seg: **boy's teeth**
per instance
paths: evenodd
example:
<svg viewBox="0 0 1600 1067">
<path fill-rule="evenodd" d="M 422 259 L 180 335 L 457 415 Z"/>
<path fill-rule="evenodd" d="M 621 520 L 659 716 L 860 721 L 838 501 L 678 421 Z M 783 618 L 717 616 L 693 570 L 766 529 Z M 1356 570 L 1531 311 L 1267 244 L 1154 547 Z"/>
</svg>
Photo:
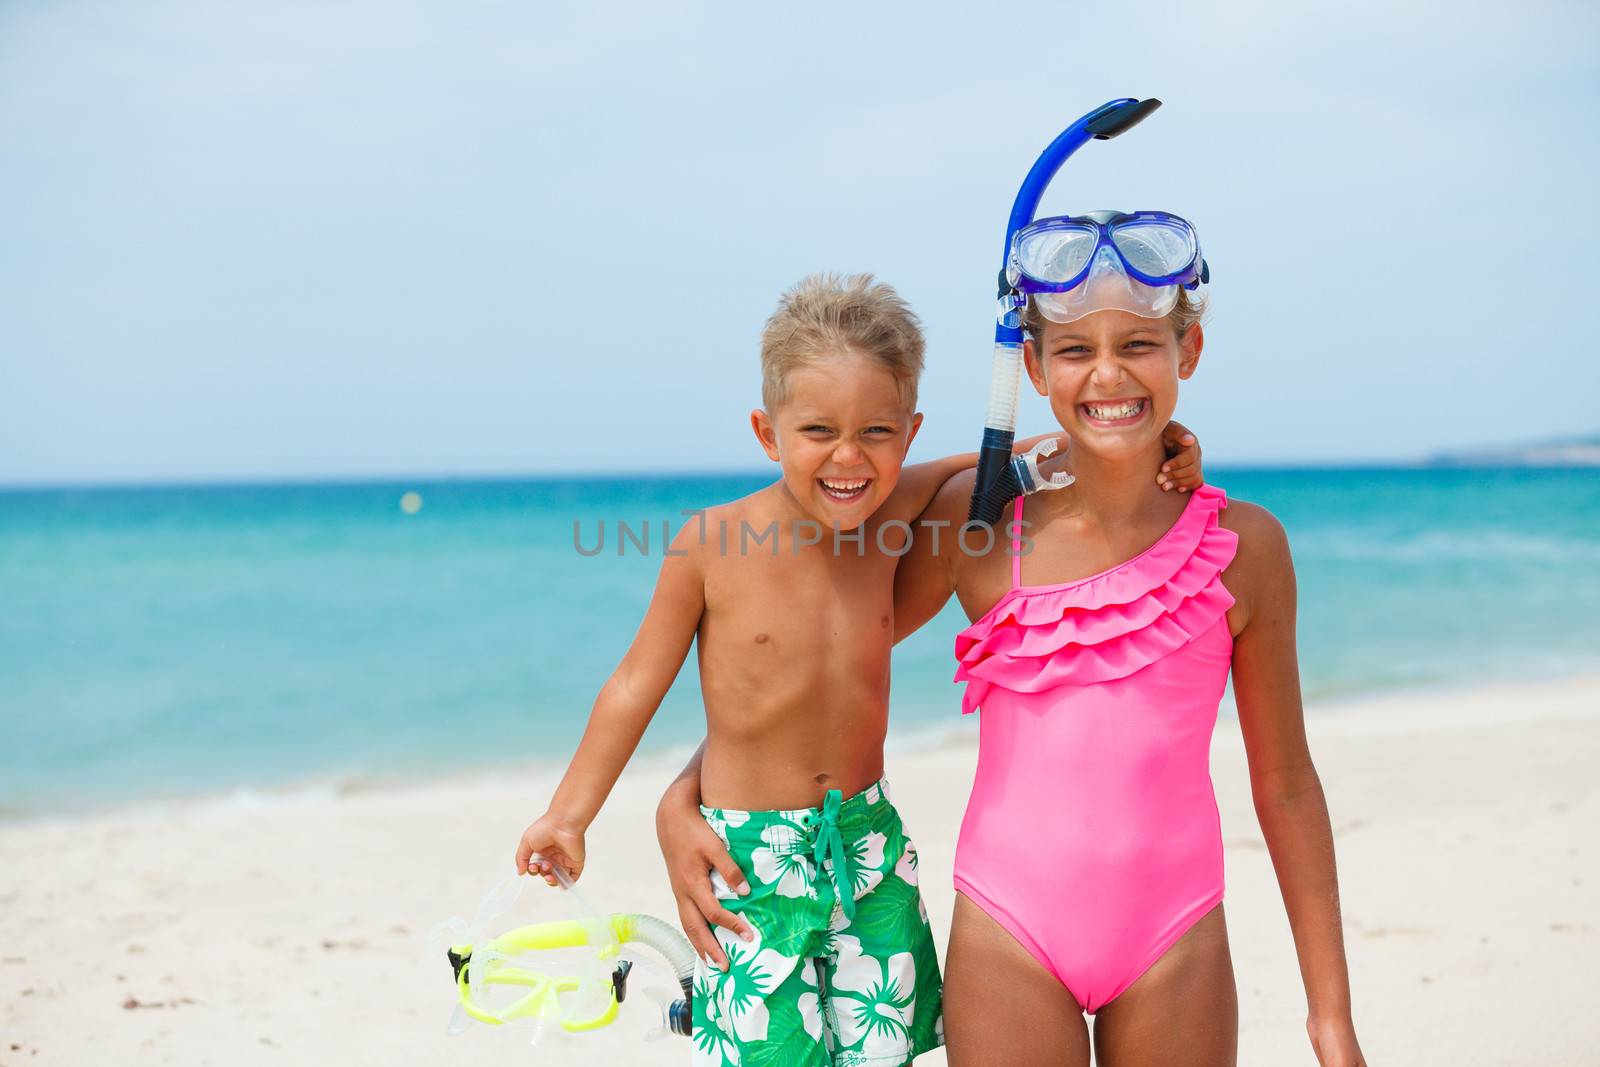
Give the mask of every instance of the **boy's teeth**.
<svg viewBox="0 0 1600 1067">
<path fill-rule="evenodd" d="M 1117 405 L 1103 405 L 1085 404 L 1086 409 L 1092 417 L 1103 420 L 1112 420 L 1129 417 L 1140 412 L 1145 401 L 1141 399 Z"/>
<path fill-rule="evenodd" d="M 833 481 L 824 479 L 823 484 L 831 490 L 843 493 L 853 492 L 865 488 L 867 480 Z"/>
</svg>

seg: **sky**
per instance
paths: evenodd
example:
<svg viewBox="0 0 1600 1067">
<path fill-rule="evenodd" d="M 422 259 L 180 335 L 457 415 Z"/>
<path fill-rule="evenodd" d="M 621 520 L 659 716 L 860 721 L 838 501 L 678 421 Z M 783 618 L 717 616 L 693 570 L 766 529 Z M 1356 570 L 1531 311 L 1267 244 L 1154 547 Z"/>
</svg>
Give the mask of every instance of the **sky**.
<svg viewBox="0 0 1600 1067">
<path fill-rule="evenodd" d="M 1159 97 L 1165 106 L 1123 138 L 1086 145 L 1050 187 L 1043 212 L 1164 208 L 1194 221 L 1213 271 L 1205 356 L 1176 413 L 1200 435 L 1208 464 L 1403 463 L 1440 451 L 1597 432 L 1600 376 L 1592 264 L 1600 247 L 1600 8 L 1591 3 L 1207 2 L 1037 5 L 453 2 L 105 2 L 0 0 L 0 485 L 763 469 L 747 416 L 759 400 L 758 335 L 780 292 L 811 270 L 871 271 L 903 292 L 923 318 L 929 343 L 915 458 L 975 448 L 981 431 L 1004 222 L 1018 183 L 1042 147 L 1077 116 L 1116 96 Z M 1048 407 L 1030 394 L 1020 410 L 1023 432 L 1051 429 Z"/>
</svg>

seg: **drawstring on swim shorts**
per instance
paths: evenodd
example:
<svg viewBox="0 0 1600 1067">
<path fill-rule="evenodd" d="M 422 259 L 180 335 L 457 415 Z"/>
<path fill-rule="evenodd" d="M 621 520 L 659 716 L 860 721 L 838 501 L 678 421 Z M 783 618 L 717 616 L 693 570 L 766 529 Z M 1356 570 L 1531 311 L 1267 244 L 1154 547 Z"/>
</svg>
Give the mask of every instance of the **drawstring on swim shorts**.
<svg viewBox="0 0 1600 1067">
<path fill-rule="evenodd" d="M 826 795 L 820 818 L 816 825 L 816 836 L 812 854 L 820 877 L 828 861 L 832 860 L 832 879 L 843 914 L 847 920 L 854 920 L 855 905 L 848 853 L 838 824 L 842 795 L 841 790 L 831 789 Z"/>
</svg>

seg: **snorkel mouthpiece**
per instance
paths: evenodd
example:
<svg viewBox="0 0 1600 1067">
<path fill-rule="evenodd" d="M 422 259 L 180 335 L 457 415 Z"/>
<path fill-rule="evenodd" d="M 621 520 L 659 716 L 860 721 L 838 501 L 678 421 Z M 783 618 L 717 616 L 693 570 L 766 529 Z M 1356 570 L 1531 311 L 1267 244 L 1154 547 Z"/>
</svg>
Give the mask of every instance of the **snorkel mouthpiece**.
<svg viewBox="0 0 1600 1067">
<path fill-rule="evenodd" d="M 1012 462 L 1017 394 L 1021 375 L 1023 335 L 1020 306 L 1009 299 L 1014 290 L 1007 274 L 1015 233 L 1032 222 L 1045 189 L 1067 159 L 1091 139 L 1109 140 L 1132 128 L 1161 105 L 1156 99 L 1118 98 L 1082 116 L 1059 134 L 1038 158 L 1020 186 L 1007 225 L 998 280 L 998 295 L 1002 303 L 997 319 L 989 405 L 968 520 L 993 526 L 999 519 L 1006 504 L 1024 489 L 1023 477 Z"/>
<path fill-rule="evenodd" d="M 1016 457 L 1012 462 L 1022 494 L 1029 494 L 1041 490 L 1061 489 L 1074 484 L 1076 478 L 1070 473 L 1058 472 L 1046 477 L 1039 470 L 1039 460 L 1053 456 L 1060 444 L 1056 438 L 1048 438 L 1038 443 L 1026 453 Z"/>
<path fill-rule="evenodd" d="M 1065 488 L 1074 484 L 1075 478 L 1071 473 L 1057 472 L 1047 476 L 1039 470 L 1039 461 L 1054 455 L 1060 445 L 1057 439 L 1051 438 L 1039 442 L 1024 454 L 1012 456 L 991 482 L 984 506 L 993 510 L 996 520 L 977 520 L 991 522 L 997 520 L 1008 503 L 1020 495 Z M 977 509 L 978 501 L 975 495 L 972 508 Z"/>
</svg>

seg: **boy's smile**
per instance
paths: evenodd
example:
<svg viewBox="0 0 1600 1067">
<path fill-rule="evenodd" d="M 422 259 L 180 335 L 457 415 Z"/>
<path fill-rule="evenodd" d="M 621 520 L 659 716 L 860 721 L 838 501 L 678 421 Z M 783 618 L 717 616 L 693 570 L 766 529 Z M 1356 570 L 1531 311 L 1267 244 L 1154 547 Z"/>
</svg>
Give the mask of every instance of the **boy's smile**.
<svg viewBox="0 0 1600 1067">
<path fill-rule="evenodd" d="M 844 503 L 855 503 L 864 497 L 872 481 L 870 478 L 833 478 L 823 477 L 817 479 L 825 494 L 832 499 Z"/>
<path fill-rule="evenodd" d="M 843 530 L 854 529 L 867 520 L 893 492 L 911 441 L 920 425 L 921 415 L 907 410 L 900 387 L 891 373 L 876 362 L 846 350 L 812 365 L 792 369 L 787 378 L 787 398 L 774 412 L 753 411 L 752 424 L 768 456 L 781 464 L 784 484 L 792 498 L 810 518 Z"/>
</svg>

